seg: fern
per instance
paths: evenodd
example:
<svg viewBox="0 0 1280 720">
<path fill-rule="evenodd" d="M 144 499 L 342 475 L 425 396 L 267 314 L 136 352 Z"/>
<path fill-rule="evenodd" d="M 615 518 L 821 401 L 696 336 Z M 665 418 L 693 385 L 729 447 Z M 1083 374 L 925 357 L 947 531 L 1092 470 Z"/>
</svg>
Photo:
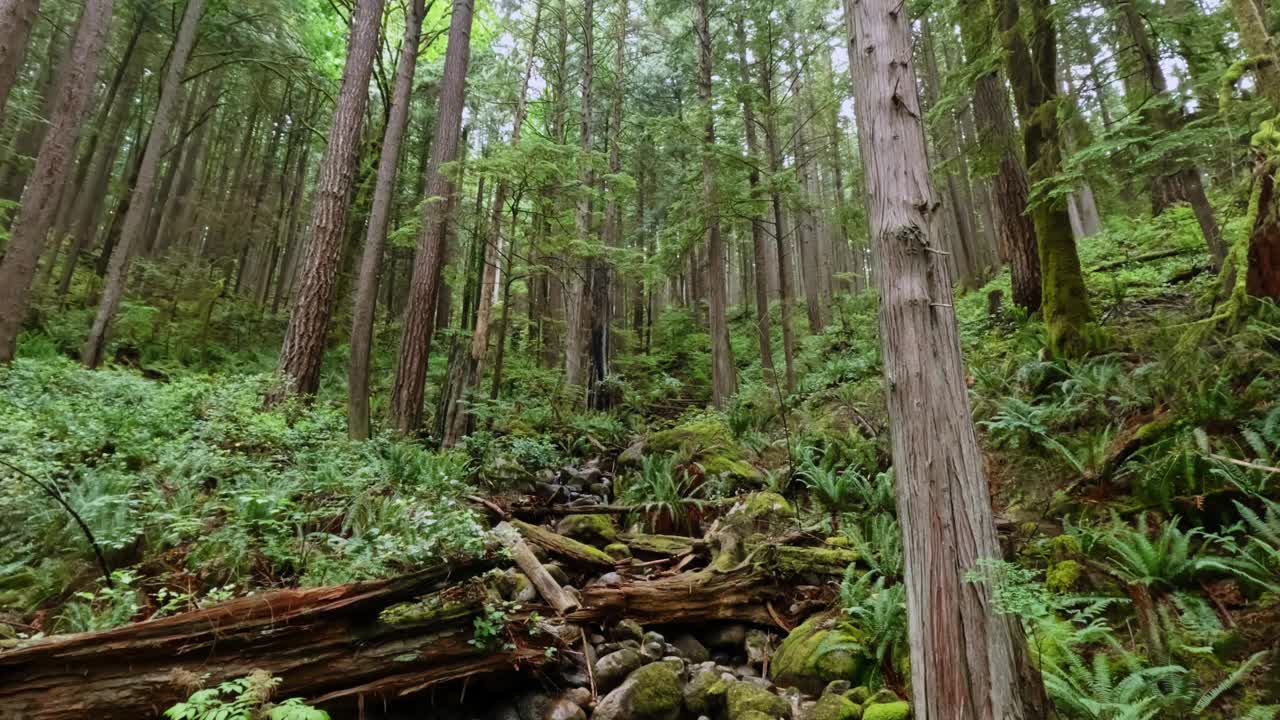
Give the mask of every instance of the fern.
<svg viewBox="0 0 1280 720">
<path fill-rule="evenodd" d="M 1201 696 L 1191 711 L 1196 714 L 1201 713 L 1226 692 L 1238 684 L 1261 663 L 1264 658 L 1268 655 L 1268 651 L 1259 651 L 1250 657 L 1226 678 Z"/>
</svg>

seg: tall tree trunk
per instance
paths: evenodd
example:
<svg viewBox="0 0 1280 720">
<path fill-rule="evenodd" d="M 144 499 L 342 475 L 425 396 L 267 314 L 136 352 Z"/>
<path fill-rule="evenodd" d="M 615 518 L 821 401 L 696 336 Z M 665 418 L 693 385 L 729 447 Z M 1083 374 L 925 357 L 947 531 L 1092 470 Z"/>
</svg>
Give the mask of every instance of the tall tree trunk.
<svg viewBox="0 0 1280 720">
<path fill-rule="evenodd" d="M 429 178 L 421 233 L 414 262 L 409 299 L 405 314 L 396 373 L 392 394 L 392 413 L 395 429 L 404 434 L 414 433 L 421 427 L 424 387 L 428 365 L 435 310 L 435 301 L 445 254 L 446 229 L 448 218 L 441 207 L 454 192 L 451 180 L 443 171 L 443 166 L 453 161 L 457 154 L 470 52 L 470 34 L 475 0 L 454 0 L 440 96 L 436 130 L 426 174 Z"/>
<path fill-rule="evenodd" d="M 735 41 L 738 47 L 739 75 L 741 85 L 740 100 L 746 139 L 749 187 L 753 203 L 751 218 L 752 257 L 756 268 L 755 294 L 757 334 L 762 368 L 773 370 L 769 308 L 769 274 L 768 251 L 762 214 L 763 202 L 759 168 L 761 160 L 751 81 L 747 55 L 747 41 L 743 16 L 739 14 L 735 21 Z"/>
<path fill-rule="evenodd" d="M 188 0 L 161 88 L 157 108 L 128 211 L 123 222 L 120 238 L 112 252 L 106 281 L 92 327 L 81 354 L 81 360 L 87 367 L 96 368 L 101 361 L 111 323 L 120 304 L 126 284 L 133 247 L 142 237 L 150 212 L 157 171 L 168 144 L 169 131 L 179 107 L 182 91 L 182 77 L 194 44 L 205 0 Z"/>
<path fill-rule="evenodd" d="M 1025 168 L 1014 144 L 1014 127 L 1007 90 L 994 69 L 979 75 L 975 82 L 974 110 L 979 143 L 994 160 L 993 194 L 998 253 L 1010 269 L 1013 302 L 1031 313 L 1040 309 L 1042 298 L 1042 281 L 1036 230 L 1028 206 L 1029 185 Z M 988 0 L 965 0 L 958 14 L 968 61 L 973 64 L 986 55 L 994 39 L 991 26 L 992 14 Z"/>
<path fill-rule="evenodd" d="M 163 210 L 157 233 L 160 251 L 182 243 L 190 231 L 190 226 L 193 216 L 194 193 L 198 166 L 208 154 L 206 143 L 212 122 L 205 122 L 196 129 L 190 140 L 191 147 L 183 154 L 180 166 L 177 171 L 176 187 L 170 197 L 170 201 Z M 222 77 L 213 80 L 206 92 L 206 103 L 217 103 L 221 93 Z"/>
<path fill-rule="evenodd" d="M 883 371 L 888 398 L 893 462 L 906 561 L 907 607 L 914 717 L 918 720 L 1040 720 L 1050 713 L 1037 671 L 1030 664 L 1017 618 L 992 611 L 992 587 L 967 580 L 966 572 L 1001 557 L 983 465 L 971 417 L 951 289 L 945 260 L 938 254 L 937 203 L 931 187 L 924 132 L 912 64 L 910 19 L 895 0 L 856 0 L 850 4 L 856 63 L 852 71 L 866 153 L 864 163 L 872 239 L 878 250 Z"/>
<path fill-rule="evenodd" d="M 695 0 L 695 31 L 698 39 L 699 61 L 698 87 L 703 112 L 702 187 L 706 233 L 708 308 L 712 347 L 712 400 L 715 408 L 723 408 L 736 391 L 736 380 L 726 312 L 727 297 L 725 252 L 721 234 L 715 156 L 715 134 L 712 77 L 713 48 L 707 0 Z"/>
<path fill-rule="evenodd" d="M 801 261 L 800 267 L 809 329 L 812 334 L 818 334 L 825 325 L 822 304 L 817 245 L 819 241 L 813 206 L 816 201 L 816 153 L 811 152 L 807 120 L 810 113 L 806 112 L 796 119 L 795 135 L 796 139 L 795 163 L 799 181 L 800 199 L 795 211 L 797 228 L 796 239 L 799 249 Z M 802 86 L 797 88 L 797 93 L 803 95 L 804 91 Z"/>
<path fill-rule="evenodd" d="M 784 202 L 776 179 L 782 169 L 782 164 L 776 120 L 777 111 L 773 101 L 773 86 L 774 70 L 772 48 L 761 38 L 757 63 L 759 67 L 759 80 L 764 106 L 764 124 L 767 160 L 771 178 L 770 187 L 770 203 L 772 208 L 778 272 L 778 294 L 780 301 L 780 321 L 783 337 L 785 389 L 789 392 L 794 389 L 796 381 L 794 358 L 794 333 L 792 327 L 793 271 L 791 254 L 789 250 L 790 237 L 787 227 Z"/>
<path fill-rule="evenodd" d="M 425 6 L 423 0 L 413 0 L 406 8 L 405 27 L 397 64 L 395 87 L 383 140 L 372 207 L 370 214 L 361 261 L 353 310 L 348 377 L 348 432 L 352 439 L 362 440 L 370 438 L 369 391 L 369 367 L 379 280 L 404 135 L 408 124 L 409 107 L 415 74 Z"/>
<path fill-rule="evenodd" d="M 583 33 L 581 66 L 579 183 L 575 217 L 575 235 L 584 246 L 590 242 L 591 228 L 591 191 L 594 180 L 590 159 L 593 144 L 592 111 L 594 68 L 594 23 L 593 0 L 583 0 Z M 565 366 L 566 385 L 576 387 L 584 385 L 585 349 L 589 302 L 587 277 L 591 272 L 590 264 L 573 263 L 569 269 L 568 294 L 566 301 Z"/>
<path fill-rule="evenodd" d="M 1031 0 L 1031 41 L 1027 41 L 1020 27 L 1018 0 L 993 0 L 999 30 L 1005 44 L 1007 69 L 1023 126 L 1024 151 L 1032 183 L 1049 180 L 1058 174 L 1061 166 L 1061 141 L 1057 111 L 1057 38 L 1049 0 Z M 1056 198 L 1042 201 L 1031 210 L 1037 236 L 1042 277 L 1042 309 L 1052 351 L 1067 355 L 1080 355 L 1087 351 L 1086 326 L 1091 318 L 1090 306 L 1065 200 Z"/>
<path fill-rule="evenodd" d="M 1249 296 L 1280 301 L 1280 160 L 1273 148 L 1257 147 L 1258 163 L 1250 206 L 1251 224 L 1247 250 L 1244 290 Z M 1232 6 L 1240 31 L 1242 43 L 1252 58 L 1258 86 L 1271 105 L 1271 109 L 1280 119 L 1280 53 L 1268 31 L 1264 11 L 1250 0 L 1232 0 Z M 1233 288 L 1237 275 L 1228 279 L 1228 287 Z M 1232 267 L 1227 272 L 1236 273 L 1237 269 Z"/>
<path fill-rule="evenodd" d="M 62 79 L 53 107 L 50 126 L 44 137 L 28 187 L 24 192 L 5 253 L 0 262 L 0 362 L 9 362 L 15 355 L 17 338 L 28 307 L 30 290 L 38 259 L 53 221 L 61 191 L 71 167 L 74 149 L 84 119 L 109 32 L 114 0 L 85 0 L 72 48 L 61 71 Z"/>
<path fill-rule="evenodd" d="M 1206 196 L 1199 168 L 1193 165 L 1179 166 L 1175 160 L 1165 159 L 1157 164 L 1157 175 L 1153 180 L 1153 209 L 1157 215 L 1173 203 L 1184 201 L 1189 203 L 1198 221 L 1214 268 L 1220 270 L 1228 249 L 1217 223 L 1214 211 Z M 1180 108 L 1174 105 L 1168 91 L 1165 75 L 1145 24 L 1137 9 L 1133 0 L 1120 0 L 1120 11 L 1138 57 L 1147 97 L 1142 99 L 1142 116 L 1152 128 L 1166 133 L 1178 130 L 1183 124 Z"/>
<path fill-rule="evenodd" d="M 3 117 L 8 97 L 23 66 L 27 48 L 39 5 L 39 0 L 0 0 L 0 117 Z"/>
<path fill-rule="evenodd" d="M 299 281 L 281 354 L 280 372 L 287 386 L 282 391 L 312 396 L 319 387 L 321 365 L 334 305 L 348 212 L 368 96 L 373 57 L 379 46 L 379 30 L 385 0 L 357 0 L 353 14 L 349 45 L 341 84 L 313 202 L 308 250 L 300 270 Z"/>
<path fill-rule="evenodd" d="M 462 385 L 452 393 L 454 400 L 446 410 L 446 417 L 441 442 L 444 447 L 452 447 L 468 432 L 474 423 L 470 396 L 474 395 L 483 376 L 488 347 L 489 332 L 502 245 L 502 232 L 509 182 L 505 177 L 499 180 L 492 203 L 489 232 L 477 234 L 477 241 L 482 243 L 479 293 L 474 330 L 462 374 Z M 540 27 L 542 3 L 538 0 L 535 5 L 529 52 L 521 82 L 513 123 L 511 146 L 518 149 L 526 114 L 528 89 L 534 66 L 537 37 Z M 514 242 L 514 218 L 519 216 L 518 201 L 513 209 L 513 229 L 510 242 Z M 500 331 L 496 342 L 501 346 L 504 340 Z"/>
</svg>

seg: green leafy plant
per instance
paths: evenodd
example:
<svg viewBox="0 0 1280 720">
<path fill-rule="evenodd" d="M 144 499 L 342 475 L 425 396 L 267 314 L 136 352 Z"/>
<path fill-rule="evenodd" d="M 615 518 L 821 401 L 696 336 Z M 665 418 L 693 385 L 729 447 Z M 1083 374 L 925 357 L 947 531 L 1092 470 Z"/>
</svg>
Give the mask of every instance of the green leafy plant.
<svg viewBox="0 0 1280 720">
<path fill-rule="evenodd" d="M 329 714 L 305 704 L 302 700 L 295 698 L 272 704 L 271 699 L 282 680 L 263 671 L 256 671 L 245 677 L 231 680 L 212 688 L 197 690 L 184 702 L 178 703 L 165 711 L 164 716 L 170 720 L 329 720 Z"/>
<path fill-rule="evenodd" d="M 619 502 L 646 516 L 649 526 L 656 531 L 669 529 L 692 530 L 692 514 L 705 506 L 706 500 L 701 497 L 703 485 L 696 484 L 686 467 L 677 467 L 674 456 L 648 456 L 643 459 L 640 472 L 626 478 L 619 496 Z"/>
</svg>

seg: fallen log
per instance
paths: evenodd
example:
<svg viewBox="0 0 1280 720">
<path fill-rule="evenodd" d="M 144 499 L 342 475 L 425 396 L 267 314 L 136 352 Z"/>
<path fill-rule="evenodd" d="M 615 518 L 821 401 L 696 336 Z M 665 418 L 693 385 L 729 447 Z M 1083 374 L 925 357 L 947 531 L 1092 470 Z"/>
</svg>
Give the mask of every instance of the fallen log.
<svg viewBox="0 0 1280 720">
<path fill-rule="evenodd" d="M 509 642 L 491 650 L 474 646 L 473 619 L 485 609 L 483 595 L 437 603 L 430 611 L 414 613 L 412 598 L 429 593 L 446 596 L 458 589 L 445 584 L 474 576 L 486 565 L 474 564 L 458 568 L 440 568 L 389 581 L 325 588 L 282 591 L 238 599 L 215 607 L 101 632 L 52 637 L 0 654 L 0 704 L 4 717 L 25 720 L 118 720 L 157 717 L 168 707 L 186 698 L 197 685 L 210 686 L 262 669 L 281 679 L 278 697 L 300 697 L 327 709 L 345 708 L 361 699 L 393 699 L 445 683 L 481 674 L 528 669 L 549 661 L 544 649 L 558 644 L 553 633 L 527 634 L 527 625 L 538 611 L 548 616 L 550 607 L 526 607 L 508 617 Z M 726 573 L 704 570 L 609 587 L 595 586 L 582 589 L 582 607 L 565 614 L 565 622 L 584 624 L 632 618 L 642 625 L 734 621 L 770 626 L 778 622 L 768 609 L 771 600 L 784 608 L 790 587 L 756 564 Z"/>
<path fill-rule="evenodd" d="M 560 586 L 536 557 L 517 531 L 506 522 L 501 522 L 495 527 L 494 534 L 510 552 L 513 559 L 543 599 L 561 614 L 577 609 L 580 605 Z"/>
<path fill-rule="evenodd" d="M 518 520 L 513 520 L 509 523 L 518 530 L 528 542 L 541 548 L 550 555 L 554 555 L 580 567 L 607 571 L 613 569 L 616 563 L 614 559 L 599 549 L 535 525 Z"/>
</svg>

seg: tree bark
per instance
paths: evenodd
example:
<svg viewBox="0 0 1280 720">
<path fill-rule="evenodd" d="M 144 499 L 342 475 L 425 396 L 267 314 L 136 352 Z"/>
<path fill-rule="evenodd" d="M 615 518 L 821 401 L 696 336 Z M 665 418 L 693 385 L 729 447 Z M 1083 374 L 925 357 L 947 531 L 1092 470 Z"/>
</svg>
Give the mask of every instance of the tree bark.
<svg viewBox="0 0 1280 720">
<path fill-rule="evenodd" d="M 783 337 L 785 389 L 789 392 L 794 389 L 796 381 L 794 358 L 794 335 L 792 327 L 793 272 L 785 210 L 777 178 L 783 168 L 776 124 L 776 109 L 773 104 L 773 86 L 774 70 L 772 48 L 765 38 L 760 38 L 758 53 L 759 80 L 764 106 L 764 123 L 766 152 L 770 177 L 770 203 L 772 208 L 778 272 L 778 294 L 781 306 L 780 319 Z"/>
<path fill-rule="evenodd" d="M 1007 720 L 1048 718 L 1047 702 L 1037 671 L 1029 664 L 1018 619 L 992 611 L 991 587 L 966 580 L 965 573 L 983 561 L 1001 559 L 983 465 L 968 403 L 963 362 L 946 263 L 939 252 L 935 198 L 930 181 L 925 138 L 912 64 L 910 18 L 894 0 L 851 0 L 855 65 L 851 67 L 866 153 L 863 159 L 872 235 L 879 261 L 880 325 L 899 513 L 903 533 L 914 718 L 918 720 Z"/>
<path fill-rule="evenodd" d="M 81 354 L 81 360 L 87 367 L 96 368 L 101 361 L 110 327 L 123 296 L 134 244 L 142 238 L 150 212 L 157 171 L 168 144 L 169 131 L 179 107 L 182 91 L 182 76 L 195 42 L 197 28 L 206 0 L 188 0 L 173 48 L 160 92 L 157 108 L 128 211 L 123 222 L 120 238 L 112 252 L 106 281 L 93 324 Z"/>
<path fill-rule="evenodd" d="M 11 361 L 16 351 L 16 343 L 29 303 L 30 289 L 39 257 L 56 212 L 62 189 L 70 170 L 74 151 L 110 30 L 113 0 L 86 0 L 77 27 L 73 46 L 61 72 L 63 78 L 53 105 L 50 128 L 45 134 L 28 187 L 24 192 L 5 253 L 0 262 L 0 363 Z"/>
<path fill-rule="evenodd" d="M 738 46 L 739 78 L 741 85 L 740 95 L 747 151 L 748 179 L 753 206 L 750 221 L 752 245 L 752 257 L 756 270 L 755 294 L 757 334 L 762 368 L 773 371 L 769 306 L 768 251 L 761 208 L 763 207 L 763 190 L 761 186 L 759 166 L 761 159 L 755 113 L 752 84 L 747 55 L 747 41 L 744 20 L 740 13 L 735 20 L 735 41 Z"/>
<path fill-rule="evenodd" d="M 712 77 L 713 71 L 713 48 L 707 0 L 695 0 L 695 30 L 698 40 L 699 59 L 698 68 L 698 86 L 703 116 L 702 163 L 702 194 L 706 232 L 708 317 L 711 337 L 712 377 L 712 403 L 717 408 L 723 408 L 736 391 L 736 380 L 726 312 L 727 297 L 725 252 L 721 233 L 715 155 L 715 134 Z"/>
<path fill-rule="evenodd" d="M 351 347 L 348 371 L 348 433 L 353 440 L 369 439 L 371 432 L 369 409 L 369 367 L 379 280 L 405 131 L 408 124 L 409 107 L 415 74 L 425 6 L 423 0 L 414 0 L 406 6 L 405 26 L 397 63 L 395 87 L 383 140 L 375 190 L 359 270 L 356 293 L 352 312 Z"/>
<path fill-rule="evenodd" d="M 585 246 L 590 243 L 592 190 L 594 179 L 591 163 L 593 140 L 592 112 L 594 69 L 594 23 L 593 0 L 583 0 L 583 31 L 580 90 L 579 182 L 575 215 L 575 236 Z M 565 364 L 565 382 L 570 388 L 583 386 L 585 367 L 585 350 L 589 302 L 587 277 L 591 271 L 590 263 L 572 263 L 569 269 L 568 295 L 566 299 Z"/>
<path fill-rule="evenodd" d="M 384 0 L 358 0 L 353 13 L 350 39 L 342 81 L 313 202 L 309 246 L 299 273 L 298 284 L 281 353 L 280 373 L 286 385 L 282 392 L 312 396 L 319 387 L 321 365 L 333 310 L 348 211 L 368 96 L 368 89 L 374 55 L 377 51 Z"/>
<path fill-rule="evenodd" d="M 38 11 L 39 0 L 0 0 L 0 117 L 3 117 L 8 97 L 23 66 L 32 28 Z"/>
<path fill-rule="evenodd" d="M 417 432 L 422 423 L 423 397 L 434 322 L 435 302 L 445 255 L 447 215 L 443 211 L 454 191 L 452 181 L 443 171 L 443 166 L 453 161 L 457 154 L 470 52 L 470 34 L 475 0 L 454 0 L 440 96 L 436 130 L 427 169 L 428 182 L 422 227 L 415 259 L 400 345 L 398 364 L 392 394 L 392 413 L 395 429 L 404 434 Z"/>
</svg>

